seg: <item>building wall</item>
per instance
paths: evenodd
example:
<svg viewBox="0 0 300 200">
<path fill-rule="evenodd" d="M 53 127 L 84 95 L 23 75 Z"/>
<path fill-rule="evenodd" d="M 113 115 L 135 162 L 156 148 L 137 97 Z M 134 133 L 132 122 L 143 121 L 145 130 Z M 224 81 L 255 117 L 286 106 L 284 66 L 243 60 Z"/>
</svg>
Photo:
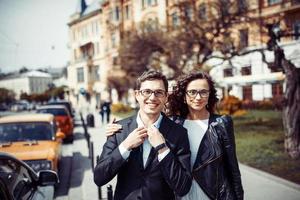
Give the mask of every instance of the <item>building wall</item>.
<svg viewBox="0 0 300 200">
<path fill-rule="evenodd" d="M 139 29 L 143 22 L 153 21 L 165 26 L 171 25 L 172 15 L 176 10 L 173 5 L 179 0 L 160 0 L 144 1 L 144 7 L 141 0 L 105 0 L 101 6 L 101 11 L 88 17 L 82 17 L 82 20 L 71 19 L 70 32 L 71 54 L 71 64 L 68 68 L 69 80 L 70 87 L 76 101 L 84 100 L 84 96 L 78 92 L 82 87 L 92 95 L 91 103 L 97 105 L 99 100 L 105 100 L 112 94 L 115 101 L 115 92 L 109 94 L 107 78 L 111 75 L 115 75 L 120 66 L 118 60 L 118 49 L 123 36 L 126 31 L 133 31 Z M 281 27 L 292 27 L 294 23 L 300 21 L 300 5 L 292 5 L 291 1 L 284 1 L 273 5 L 269 5 L 267 0 L 247 0 L 250 10 L 248 14 L 251 19 L 235 26 L 232 37 L 236 38 L 235 43 L 238 44 L 243 30 L 248 32 L 248 39 L 247 44 L 249 48 L 260 47 L 268 41 L 269 37 L 267 32 L 260 27 L 264 23 L 272 23 L 283 17 Z M 261 74 L 271 74 L 270 70 L 262 61 L 260 56 L 255 53 L 248 56 L 238 58 L 240 63 L 234 73 L 234 77 L 241 77 L 240 68 L 246 66 L 251 66 L 251 75 L 255 80 L 255 77 Z M 272 97 L 272 91 L 271 82 L 263 82 L 259 83 L 254 81 L 252 85 L 253 100 L 260 100 Z M 230 93 L 243 99 L 243 86 L 250 83 L 228 84 L 222 86 L 231 89 Z M 225 64 L 215 69 L 210 72 L 217 82 L 225 80 L 223 70 L 229 64 Z M 89 42 L 94 48 L 94 54 L 90 60 L 83 57 L 82 49 L 89 46 Z M 78 83 L 77 78 L 77 69 L 82 67 L 84 70 L 84 82 Z M 195 3 L 197 8 L 204 3 L 209 3 L 214 2 L 207 0 L 197 0 Z M 98 66 L 99 80 L 92 80 L 92 74 L 96 74 L 94 66 Z M 207 7 L 208 16 L 214 14 L 212 7 Z M 98 27 L 98 31 L 95 31 L 95 22 Z M 283 40 L 291 40 L 292 37 Z M 151 5 L 147 4 L 152 1 Z"/>
<path fill-rule="evenodd" d="M 0 87 L 3 88 L 5 88 L 14 91 L 16 95 L 16 98 L 19 99 L 21 93 L 25 93 L 30 94 L 31 90 L 30 91 L 29 79 L 26 77 L 20 77 L 22 78 L 17 78 L 2 80 L 0 82 Z"/>
</svg>

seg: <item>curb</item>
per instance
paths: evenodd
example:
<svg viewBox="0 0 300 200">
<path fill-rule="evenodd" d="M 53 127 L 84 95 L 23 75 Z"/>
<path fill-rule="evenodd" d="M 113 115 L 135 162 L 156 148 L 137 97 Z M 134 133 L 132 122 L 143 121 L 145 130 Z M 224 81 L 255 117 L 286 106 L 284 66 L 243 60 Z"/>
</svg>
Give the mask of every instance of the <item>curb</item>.
<svg viewBox="0 0 300 200">
<path fill-rule="evenodd" d="M 251 167 L 250 166 L 239 163 L 239 166 L 242 167 L 247 170 L 254 173 L 266 178 L 272 180 L 288 187 L 297 191 L 300 191 L 300 185 L 287 180 L 271 174 L 260 170 L 255 168 Z"/>
</svg>

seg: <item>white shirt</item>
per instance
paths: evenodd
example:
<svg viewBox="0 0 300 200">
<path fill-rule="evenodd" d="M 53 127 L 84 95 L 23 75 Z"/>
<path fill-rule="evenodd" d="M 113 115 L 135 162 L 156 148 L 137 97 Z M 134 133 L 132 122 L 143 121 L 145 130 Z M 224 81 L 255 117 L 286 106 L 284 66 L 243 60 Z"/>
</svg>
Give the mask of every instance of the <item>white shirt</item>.
<svg viewBox="0 0 300 200">
<path fill-rule="evenodd" d="M 148 139 L 145 139 L 144 143 L 143 141 L 143 161 L 144 167 L 145 167 L 147 160 L 150 154 L 151 148 L 152 148 L 151 144 L 150 144 Z M 124 159 L 126 159 L 128 158 L 130 154 L 130 150 L 128 150 L 120 144 L 119 147 L 120 154 L 121 154 Z M 162 119 L 162 115 L 160 113 L 159 117 L 152 125 L 159 129 L 160 125 Z M 145 126 L 143 122 L 140 117 L 139 112 L 136 119 L 138 126 L 139 127 L 143 127 Z M 158 160 L 161 161 L 170 151 L 169 149 L 158 155 Z"/>
<path fill-rule="evenodd" d="M 185 120 L 183 126 L 187 129 L 190 146 L 191 154 L 191 168 L 193 168 L 197 155 L 199 147 L 204 135 L 208 128 L 208 119 L 204 120 Z M 195 200 L 199 199 L 204 200 L 210 200 L 200 187 L 197 182 L 193 179 L 192 181 L 192 185 L 190 190 L 189 193 L 182 197 L 182 200 Z"/>
</svg>

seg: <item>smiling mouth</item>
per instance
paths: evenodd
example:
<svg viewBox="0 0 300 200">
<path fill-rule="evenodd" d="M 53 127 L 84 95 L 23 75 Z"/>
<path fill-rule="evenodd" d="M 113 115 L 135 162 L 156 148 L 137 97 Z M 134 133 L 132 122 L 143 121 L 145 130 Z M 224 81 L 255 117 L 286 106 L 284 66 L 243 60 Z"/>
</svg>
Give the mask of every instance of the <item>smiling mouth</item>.
<svg viewBox="0 0 300 200">
<path fill-rule="evenodd" d="M 152 108 L 153 107 L 157 107 L 159 105 L 156 103 L 146 103 L 146 105 Z"/>
</svg>

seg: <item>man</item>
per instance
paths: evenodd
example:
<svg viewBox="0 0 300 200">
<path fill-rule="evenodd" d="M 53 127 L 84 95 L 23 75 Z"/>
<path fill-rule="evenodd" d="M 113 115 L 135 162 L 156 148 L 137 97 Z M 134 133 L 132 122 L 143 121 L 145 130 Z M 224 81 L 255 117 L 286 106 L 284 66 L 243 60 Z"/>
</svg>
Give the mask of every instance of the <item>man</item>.
<svg viewBox="0 0 300 200">
<path fill-rule="evenodd" d="M 118 173 L 118 176 L 114 199 L 117 200 L 131 200 L 135 199 L 150 200 L 170 200 L 175 199 L 175 196 L 183 196 L 189 191 L 192 179 L 190 172 L 190 153 L 187 132 L 182 126 L 176 124 L 169 119 L 161 112 L 167 100 L 168 84 L 165 76 L 158 72 L 154 71 L 149 71 L 144 73 L 137 79 L 135 96 L 140 106 L 138 114 L 118 122 L 123 128 L 119 133 L 109 136 L 103 147 L 103 150 L 94 172 L 94 180 L 97 185 L 101 186 L 107 183 Z"/>
</svg>

